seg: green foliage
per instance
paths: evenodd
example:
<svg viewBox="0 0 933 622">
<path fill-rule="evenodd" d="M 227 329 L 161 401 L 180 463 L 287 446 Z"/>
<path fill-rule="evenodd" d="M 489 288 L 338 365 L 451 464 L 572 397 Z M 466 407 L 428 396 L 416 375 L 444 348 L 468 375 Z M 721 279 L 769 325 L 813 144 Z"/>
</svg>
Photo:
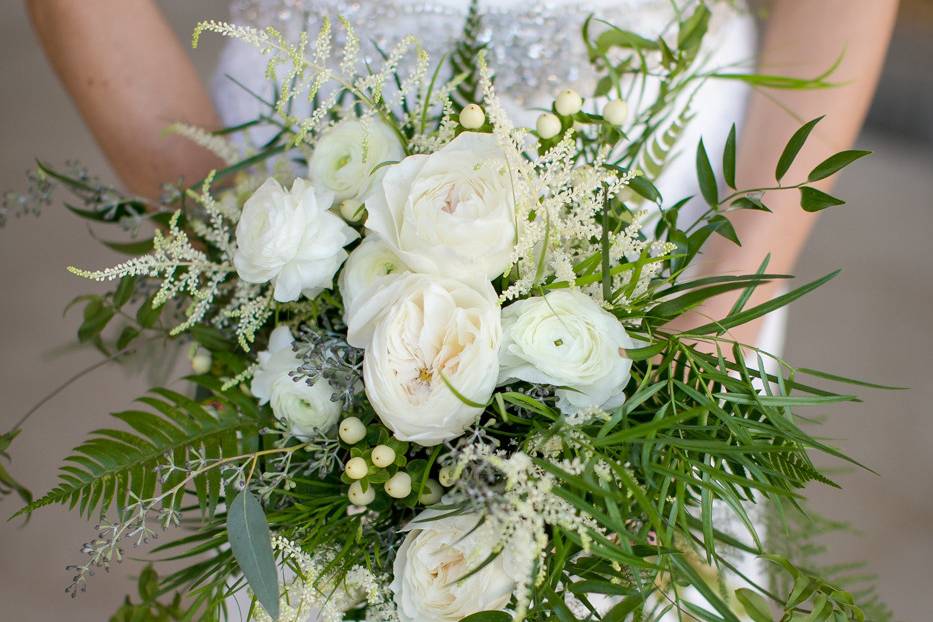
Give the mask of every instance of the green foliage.
<svg viewBox="0 0 933 622">
<path fill-rule="evenodd" d="M 483 611 L 472 614 L 461 619 L 460 622 L 508 622 L 513 619 L 510 614 L 500 611 Z"/>
<path fill-rule="evenodd" d="M 32 492 L 24 486 L 13 477 L 4 464 L 0 461 L 0 499 L 13 492 L 19 496 L 22 501 L 28 505 L 32 502 Z M 21 431 L 21 427 L 17 427 L 12 430 L 4 434 L 0 435 L 0 460 L 6 459 L 10 459 L 7 450 L 10 446 L 12 442 Z"/>
<path fill-rule="evenodd" d="M 138 400 L 152 410 L 128 410 L 112 415 L 133 430 L 110 428 L 97 430 L 68 457 L 60 472 L 58 486 L 18 512 L 30 512 L 50 504 L 64 504 L 89 518 L 106 512 L 109 508 L 122 509 L 133 499 L 151 499 L 160 485 L 157 467 L 172 463 L 181 465 L 198 455 L 210 458 L 235 455 L 254 438 L 261 420 L 259 408 L 251 398 L 231 392 L 221 393 L 215 380 L 204 377 L 191 377 L 192 382 L 212 392 L 211 400 L 201 403 L 169 389 L 158 388 Z M 191 479 L 205 514 L 212 514 L 220 498 L 221 488 L 220 477 L 215 469 Z M 163 491 L 183 483 L 184 471 L 170 472 L 161 486 Z M 177 509 L 182 508 L 184 488 L 165 500 L 166 504 Z"/>
<path fill-rule="evenodd" d="M 273 556 L 269 529 L 265 515 L 259 502 L 249 491 L 243 490 L 230 503 L 227 513 L 227 534 L 231 549 L 243 574 L 260 603 L 274 620 L 279 617 L 279 590 L 277 569 Z"/>
<path fill-rule="evenodd" d="M 813 619 L 832 619 L 831 614 L 834 608 L 851 609 L 850 605 L 857 607 L 868 622 L 891 622 L 894 618 L 893 613 L 879 598 L 874 584 L 876 577 L 867 570 L 864 562 L 828 564 L 825 558 L 829 550 L 824 541 L 828 534 L 849 532 L 853 531 L 848 523 L 829 519 L 816 513 L 805 505 L 798 509 L 790 509 L 785 512 L 772 511 L 767 514 L 768 548 L 776 554 L 769 559 L 778 571 L 771 575 L 771 591 L 786 595 L 787 609 L 815 610 L 816 600 L 828 596 L 820 614 Z"/>
<path fill-rule="evenodd" d="M 150 563 L 143 570 L 137 579 L 140 603 L 134 603 L 128 596 L 114 615 L 110 617 L 110 622 L 180 622 L 185 619 L 181 594 L 176 593 L 169 604 L 165 604 L 159 601 L 160 578 Z"/>
<path fill-rule="evenodd" d="M 797 130 L 788 142 L 781 154 L 775 172 L 775 179 L 780 182 L 791 166 L 802 148 L 813 129 L 824 117 L 821 116 L 806 123 Z"/>
<path fill-rule="evenodd" d="M 457 112 L 468 104 L 482 101 L 482 96 L 476 58 L 482 51 L 486 49 L 488 44 L 479 40 L 483 29 L 482 17 L 479 11 L 479 0 L 471 0 L 468 8 L 467 15 L 461 35 L 457 41 L 449 57 L 449 61 L 453 76 L 462 76 L 462 78 L 451 96 Z"/>
</svg>

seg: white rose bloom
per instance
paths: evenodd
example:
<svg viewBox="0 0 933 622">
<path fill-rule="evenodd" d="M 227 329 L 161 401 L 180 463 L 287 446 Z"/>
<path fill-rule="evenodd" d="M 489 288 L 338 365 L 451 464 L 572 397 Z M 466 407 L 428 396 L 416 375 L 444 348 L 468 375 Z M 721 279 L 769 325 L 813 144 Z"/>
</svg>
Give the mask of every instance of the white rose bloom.
<svg viewBox="0 0 933 622">
<path fill-rule="evenodd" d="M 495 291 L 487 280 L 474 287 L 453 278 L 407 273 L 385 277 L 384 286 L 375 288 L 348 312 L 348 343 L 365 349 L 363 369 L 366 394 L 379 417 L 398 439 L 431 446 L 459 436 L 483 410 L 468 405 L 451 390 L 451 386 L 464 397 L 474 402 L 485 403 L 495 388 L 501 332 L 500 313 Z"/>
<path fill-rule="evenodd" d="M 405 528 L 411 530 L 400 547 L 395 558 L 391 585 L 401 622 L 453 622 L 480 611 L 504 609 L 508 604 L 516 583 L 511 555 L 507 549 L 481 569 L 462 581 L 456 581 L 479 567 L 493 550 L 498 541 L 498 535 L 488 522 L 476 528 L 482 517 L 478 514 L 452 516 L 435 520 L 425 520 L 439 516 L 443 512 L 429 509 L 424 511 Z"/>
<path fill-rule="evenodd" d="M 300 363 L 292 348 L 293 337 L 288 327 L 282 324 L 271 333 L 268 350 L 258 353 L 259 368 L 254 373 L 250 389 L 254 396 L 263 404 L 270 403 L 275 416 L 289 424 L 294 435 L 304 438 L 328 431 L 337 423 L 341 409 L 339 403 L 332 401 L 333 389 L 326 379 L 322 378 L 310 386 L 303 381 L 295 381 L 288 374 L 298 369 Z"/>
<path fill-rule="evenodd" d="M 472 278 L 480 274 L 490 280 L 503 273 L 509 265 L 516 235 L 513 190 L 506 160 L 493 135 L 465 132 L 432 155 L 409 156 L 396 165 L 391 166 L 366 200 L 368 215 L 366 226 L 380 235 L 414 271 Z"/>
<path fill-rule="evenodd" d="M 382 241 L 376 236 L 366 236 L 358 247 L 351 252 L 341 272 L 338 282 L 345 309 L 353 308 L 364 292 L 388 275 L 407 272 L 408 268 L 389 246 Z"/>
<path fill-rule="evenodd" d="M 333 277 L 347 256 L 344 247 L 359 235 L 339 217 L 329 211 L 332 193 L 318 191 L 304 179 L 296 179 L 290 191 L 286 191 L 276 180 L 270 178 L 246 201 L 236 231 L 237 248 L 233 259 L 239 278 L 251 283 L 274 282 L 274 300 L 284 302 L 297 300 L 301 293 L 310 298 L 331 285 Z"/>
<path fill-rule="evenodd" d="M 382 121 L 375 119 L 364 121 L 348 118 L 325 131 L 318 140 L 309 162 L 309 176 L 314 183 L 332 191 L 337 202 L 348 201 L 358 206 L 373 182 L 381 178 L 385 171 L 385 166 L 373 172 L 375 167 L 384 162 L 401 160 L 405 153 L 398 138 L 391 128 Z"/>
<path fill-rule="evenodd" d="M 625 399 L 624 389 L 630 378 L 631 361 L 626 355 L 626 350 L 637 346 L 617 318 L 599 306 L 592 298 L 577 290 L 556 290 L 546 295 L 516 302 L 502 309 L 503 341 L 500 360 L 499 384 L 503 384 L 513 379 L 564 387 L 556 392 L 559 397 L 558 406 L 566 415 L 594 407 L 609 409 L 621 405 Z"/>
</svg>

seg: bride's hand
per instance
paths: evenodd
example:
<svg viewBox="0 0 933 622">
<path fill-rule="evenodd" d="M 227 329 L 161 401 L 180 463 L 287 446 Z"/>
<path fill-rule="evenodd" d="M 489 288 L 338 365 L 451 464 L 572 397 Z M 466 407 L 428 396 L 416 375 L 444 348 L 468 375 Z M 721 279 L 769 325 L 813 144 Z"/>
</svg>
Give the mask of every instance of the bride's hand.
<svg viewBox="0 0 933 622">
<path fill-rule="evenodd" d="M 774 185 L 774 166 L 789 137 L 803 122 L 825 114 L 785 179 L 792 182 L 805 179 L 808 172 L 827 156 L 851 147 L 857 137 L 876 86 L 895 19 L 898 0 L 822 0 L 813 3 L 796 0 L 776 0 L 767 5 L 767 19 L 759 57 L 759 70 L 763 73 L 780 74 L 811 78 L 824 72 L 844 53 L 839 67 L 829 79 L 840 86 L 822 90 L 753 92 L 739 142 L 739 161 L 747 165 L 737 171 L 740 187 L 766 187 Z M 699 263 L 707 274 L 753 274 L 770 251 L 769 273 L 791 273 L 816 217 L 800 209 L 798 191 L 769 192 L 764 200 L 774 214 L 745 210 L 731 213 L 730 218 L 742 242 L 741 248 L 719 236 L 712 236 Z M 697 310 L 670 323 L 669 328 L 683 331 L 726 316 L 739 294 L 720 296 Z M 757 344 L 761 320 L 731 329 L 728 337 L 750 345 Z M 782 283 L 773 282 L 758 288 L 746 306 L 753 306 L 776 296 Z M 824 181 L 813 184 L 826 190 L 830 184 Z"/>
<path fill-rule="evenodd" d="M 220 126 L 212 104 L 187 55 L 152 0 L 26 0 L 34 27 L 51 63 L 114 170 L 130 191 L 149 197 L 158 197 L 163 182 L 184 178 L 192 183 L 211 169 L 223 166 L 211 153 L 179 137 L 164 135 L 163 130 L 173 122 L 182 121 L 210 129 Z"/>
</svg>

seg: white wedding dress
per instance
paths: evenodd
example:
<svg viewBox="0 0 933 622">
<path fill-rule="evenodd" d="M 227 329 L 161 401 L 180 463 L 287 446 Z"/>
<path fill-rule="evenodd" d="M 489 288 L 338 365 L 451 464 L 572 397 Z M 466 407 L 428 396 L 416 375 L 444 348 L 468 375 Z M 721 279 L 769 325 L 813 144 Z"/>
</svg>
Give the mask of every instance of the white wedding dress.
<svg viewBox="0 0 933 622">
<path fill-rule="evenodd" d="M 650 38 L 670 28 L 675 18 L 672 0 L 485 0 L 480 2 L 490 63 L 496 72 L 496 90 L 512 111 L 549 105 L 558 91 L 570 86 L 585 96 L 593 90 L 595 80 L 581 37 L 581 25 L 590 14 Z M 323 16 L 343 15 L 350 20 L 363 42 L 373 41 L 385 50 L 403 36 L 414 33 L 433 59 L 439 59 L 461 33 L 469 0 L 232 0 L 231 22 L 258 27 L 273 26 L 292 38 L 304 29 L 315 34 Z M 702 136 L 710 154 L 720 154 L 731 124 L 742 121 L 746 103 L 747 89 L 739 83 L 713 80 L 707 82 L 693 99 L 694 118 L 679 143 L 680 154 L 670 163 L 657 185 L 669 203 L 689 195 L 698 195 L 692 150 Z M 266 61 L 250 46 L 233 40 L 224 48 L 213 84 L 214 101 L 226 126 L 251 120 L 263 111 L 264 105 L 227 77 L 232 77 L 256 93 L 270 98 L 273 86 L 262 76 Z M 713 16 L 704 46 L 709 67 L 733 66 L 750 68 L 756 52 L 755 20 L 742 6 L 743 0 L 712 3 Z M 758 346 L 779 356 L 783 342 L 784 314 L 778 312 L 767 317 Z M 745 575 L 763 583 L 763 573 L 754 557 L 735 553 L 733 561 Z M 717 527 L 748 541 L 747 534 L 737 520 L 724 511 Z M 515 120 L 532 125 L 537 112 Z M 700 603 L 700 595 L 686 591 L 681 596 Z M 364 43 L 363 49 L 376 59 L 373 45 Z M 691 223 L 698 213 L 687 210 L 683 216 Z M 239 599 L 242 612 L 248 611 L 248 600 Z M 232 619 L 237 620 L 237 606 L 231 603 Z"/>
</svg>

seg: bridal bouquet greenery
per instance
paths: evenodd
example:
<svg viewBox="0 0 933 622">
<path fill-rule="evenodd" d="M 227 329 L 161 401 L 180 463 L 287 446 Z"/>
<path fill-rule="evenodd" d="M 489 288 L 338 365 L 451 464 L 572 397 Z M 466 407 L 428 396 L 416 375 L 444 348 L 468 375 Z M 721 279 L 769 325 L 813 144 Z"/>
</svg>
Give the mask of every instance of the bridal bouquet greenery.
<svg viewBox="0 0 933 622">
<path fill-rule="evenodd" d="M 735 126 L 721 155 L 696 147 L 696 172 L 706 211 L 690 223 L 678 215 L 687 200 L 669 201 L 654 185 L 691 117 L 691 94 L 707 79 L 739 80 L 766 88 L 825 87 L 825 76 L 807 81 L 706 67 L 701 45 L 711 13 L 701 2 L 654 40 L 590 18 L 582 33 L 602 80 L 590 98 L 565 89 L 529 130 L 511 123 L 477 37 L 481 17 L 472 9 L 461 41 L 449 55 L 433 63 L 412 36 L 370 60 L 348 23 L 293 42 L 276 32 L 206 21 L 195 30 L 239 38 L 266 53 L 276 94 L 256 120 L 213 133 L 180 124 L 171 128 L 213 151 L 228 164 L 194 185 L 170 185 L 159 204 L 124 195 L 80 171 L 39 166 L 29 192 L 7 202 L 28 211 L 61 185 L 83 203 L 66 206 L 83 219 L 154 232 L 131 243 L 107 243 L 130 258 L 106 270 L 69 269 L 80 277 L 117 284 L 113 291 L 79 297 L 84 315 L 77 337 L 114 361 L 156 344 L 184 343 L 193 369 L 183 389 L 154 388 L 110 428 L 94 431 L 65 461 L 58 486 L 20 510 L 24 515 L 51 504 L 64 504 L 99 524 L 67 591 L 83 592 L 91 575 L 165 532 L 170 539 L 151 549 L 155 559 L 174 561 L 160 574 L 146 565 L 138 587 L 113 620 L 367 620 L 495 622 L 509 620 L 878 620 L 871 594 L 853 593 L 786 551 L 791 521 L 808 482 L 833 483 L 812 464 L 810 451 L 847 458 L 801 428 L 803 407 L 855 399 L 811 384 L 806 378 L 859 383 L 799 367 L 731 339 L 728 330 L 774 311 L 827 282 L 832 274 L 753 307 L 747 304 L 757 286 L 787 276 L 767 273 L 767 259 L 756 274 L 698 277 L 691 268 L 710 235 L 739 242 L 726 214 L 740 209 L 765 210 L 769 191 L 796 191 L 808 212 L 843 203 L 812 186 L 866 153 L 837 152 L 796 183 L 783 179 L 818 118 L 792 136 L 776 167 L 774 188 L 738 189 Z M 685 333 L 671 332 L 665 325 L 711 297 L 739 291 L 731 313 Z M 776 575 L 770 585 L 756 585 L 736 567 L 737 554 L 759 556 Z M 786 521 L 765 535 L 751 509 L 762 504 Z M 730 513 L 744 533 L 730 533 L 721 522 Z M 3 470 L 4 488 L 28 493 Z M 715 176 L 712 159 L 721 157 L 722 179 Z"/>
</svg>

